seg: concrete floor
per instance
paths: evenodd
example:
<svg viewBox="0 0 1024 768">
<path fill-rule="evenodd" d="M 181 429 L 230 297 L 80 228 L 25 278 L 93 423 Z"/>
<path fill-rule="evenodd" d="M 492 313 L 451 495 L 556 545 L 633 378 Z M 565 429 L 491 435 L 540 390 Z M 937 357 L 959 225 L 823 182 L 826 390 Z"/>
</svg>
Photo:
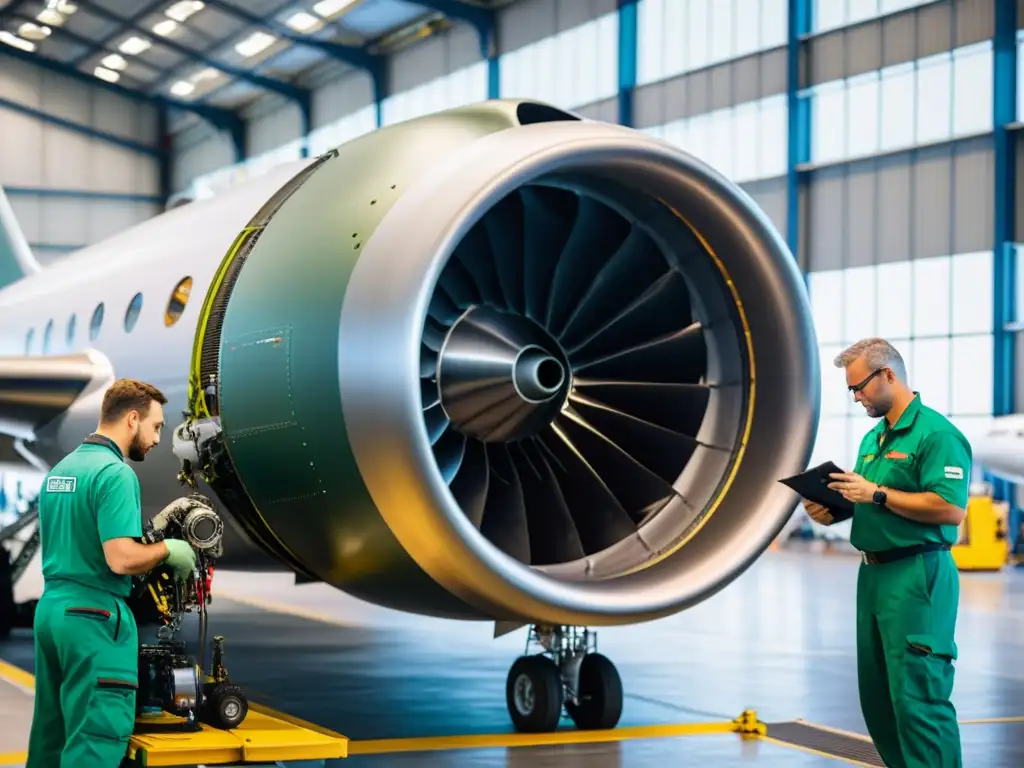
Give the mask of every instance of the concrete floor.
<svg viewBox="0 0 1024 768">
<path fill-rule="evenodd" d="M 227 638 L 227 669 L 255 700 L 351 737 L 355 753 L 366 740 L 473 734 L 508 734 L 510 726 L 503 699 L 507 668 L 524 647 L 526 629 L 495 640 L 491 626 L 421 619 L 371 607 L 319 585 L 292 586 L 285 577 L 220 573 L 215 578 L 210 630 Z M 749 707 L 768 723 L 801 719 L 839 729 L 866 734 L 858 703 L 854 640 L 854 595 L 858 561 L 850 557 L 771 551 L 733 585 L 691 611 L 647 625 L 599 631 L 599 650 L 617 663 L 627 694 L 621 726 L 730 720 Z M 997 574 L 961 574 L 961 615 L 956 639 L 960 649 L 954 698 L 961 722 L 965 766 L 1021 766 L 1024 759 L 1024 572 L 1009 569 Z M 532 766 L 649 766 L 703 760 L 712 765 L 832 766 L 836 761 L 771 742 L 743 740 L 734 735 L 629 740 L 608 744 L 454 750 L 354 756 L 343 763 L 354 766 Z M 0 658 L 25 669 L 32 669 L 31 637 L 23 632 L 0 646 Z M 970 720 L 1016 717 L 1021 722 L 981 725 Z"/>
</svg>

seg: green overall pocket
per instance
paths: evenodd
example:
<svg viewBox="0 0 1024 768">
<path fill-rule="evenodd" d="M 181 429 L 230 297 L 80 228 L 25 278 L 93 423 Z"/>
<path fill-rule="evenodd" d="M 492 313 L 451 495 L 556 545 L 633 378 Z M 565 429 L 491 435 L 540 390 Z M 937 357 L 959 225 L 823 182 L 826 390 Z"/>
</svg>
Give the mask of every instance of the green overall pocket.
<svg viewBox="0 0 1024 768">
<path fill-rule="evenodd" d="M 905 684 L 907 695 L 913 700 L 929 703 L 948 700 L 952 692 L 954 677 L 954 662 L 958 656 L 955 642 L 929 634 L 912 634 L 907 636 L 907 646 L 905 658 L 906 679 Z"/>
<path fill-rule="evenodd" d="M 133 732 L 136 712 L 136 702 L 137 682 L 134 675 L 128 675 L 121 671 L 102 671 L 98 672 L 90 698 L 88 712 L 82 731 L 92 738 L 125 742 L 129 740 Z"/>
</svg>

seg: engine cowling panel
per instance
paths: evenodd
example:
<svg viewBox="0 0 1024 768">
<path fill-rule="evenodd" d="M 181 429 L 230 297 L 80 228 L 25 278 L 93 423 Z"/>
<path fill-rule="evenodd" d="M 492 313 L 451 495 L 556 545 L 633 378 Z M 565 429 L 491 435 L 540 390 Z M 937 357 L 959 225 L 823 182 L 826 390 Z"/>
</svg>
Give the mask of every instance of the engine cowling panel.
<svg viewBox="0 0 1024 768">
<path fill-rule="evenodd" d="M 383 129 L 338 148 L 264 210 L 228 279 L 211 289 L 206 308 L 218 318 L 202 325 L 196 347 L 206 366 L 192 385 L 211 394 L 194 416 L 219 416 L 222 439 L 212 484 L 254 539 L 297 570 L 374 603 L 427 615 L 597 625 L 647 620 L 685 608 L 726 585 L 765 549 L 791 512 L 793 496 L 775 480 L 805 467 L 818 420 L 819 372 L 809 308 L 799 269 L 765 216 L 745 194 L 706 166 L 678 150 L 629 129 L 577 120 L 543 104 L 489 101 Z"/>
</svg>

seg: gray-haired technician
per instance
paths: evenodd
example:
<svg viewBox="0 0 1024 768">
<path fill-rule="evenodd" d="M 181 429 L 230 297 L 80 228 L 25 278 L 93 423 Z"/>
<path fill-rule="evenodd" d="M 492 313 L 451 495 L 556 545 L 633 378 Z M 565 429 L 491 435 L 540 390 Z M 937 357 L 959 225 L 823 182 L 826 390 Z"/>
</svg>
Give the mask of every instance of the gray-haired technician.
<svg viewBox="0 0 1024 768">
<path fill-rule="evenodd" d="M 954 639 L 959 597 L 959 574 L 950 550 L 966 511 L 972 456 L 968 440 L 946 417 L 924 404 L 919 394 L 907 387 L 905 365 L 898 351 L 884 339 L 869 337 L 851 346 L 834 359 L 836 367 L 845 368 L 848 388 L 870 416 L 881 420 L 862 440 L 853 472 L 833 475 L 832 487 L 855 504 L 850 543 L 863 553 L 857 587 L 857 636 L 859 692 L 863 717 L 880 756 L 889 768 L 960 768 L 962 759 L 956 712 L 951 702 L 957 648 Z M 832 523 L 828 509 L 804 500 L 809 515 L 820 524 Z"/>
</svg>

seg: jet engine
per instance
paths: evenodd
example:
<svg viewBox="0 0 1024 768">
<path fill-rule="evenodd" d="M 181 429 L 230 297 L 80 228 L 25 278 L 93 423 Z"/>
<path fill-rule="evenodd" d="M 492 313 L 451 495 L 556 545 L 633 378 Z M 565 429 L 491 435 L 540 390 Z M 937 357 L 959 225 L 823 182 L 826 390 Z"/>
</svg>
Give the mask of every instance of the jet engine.
<svg viewBox="0 0 1024 768">
<path fill-rule="evenodd" d="M 176 451 L 210 486 L 254 541 L 305 579 L 323 581 L 369 602 L 425 615 L 571 626 L 623 624 L 660 618 L 706 599 L 734 579 L 764 551 L 792 513 L 796 499 L 776 480 L 805 469 L 817 427 L 820 377 L 812 320 L 799 266 L 766 216 L 744 191 L 692 155 L 632 129 L 593 122 L 533 101 L 493 101 L 419 118 L 365 135 L 312 161 L 259 212 L 226 255 L 201 311 L 190 382 L 190 418 L 175 434 Z"/>
</svg>

